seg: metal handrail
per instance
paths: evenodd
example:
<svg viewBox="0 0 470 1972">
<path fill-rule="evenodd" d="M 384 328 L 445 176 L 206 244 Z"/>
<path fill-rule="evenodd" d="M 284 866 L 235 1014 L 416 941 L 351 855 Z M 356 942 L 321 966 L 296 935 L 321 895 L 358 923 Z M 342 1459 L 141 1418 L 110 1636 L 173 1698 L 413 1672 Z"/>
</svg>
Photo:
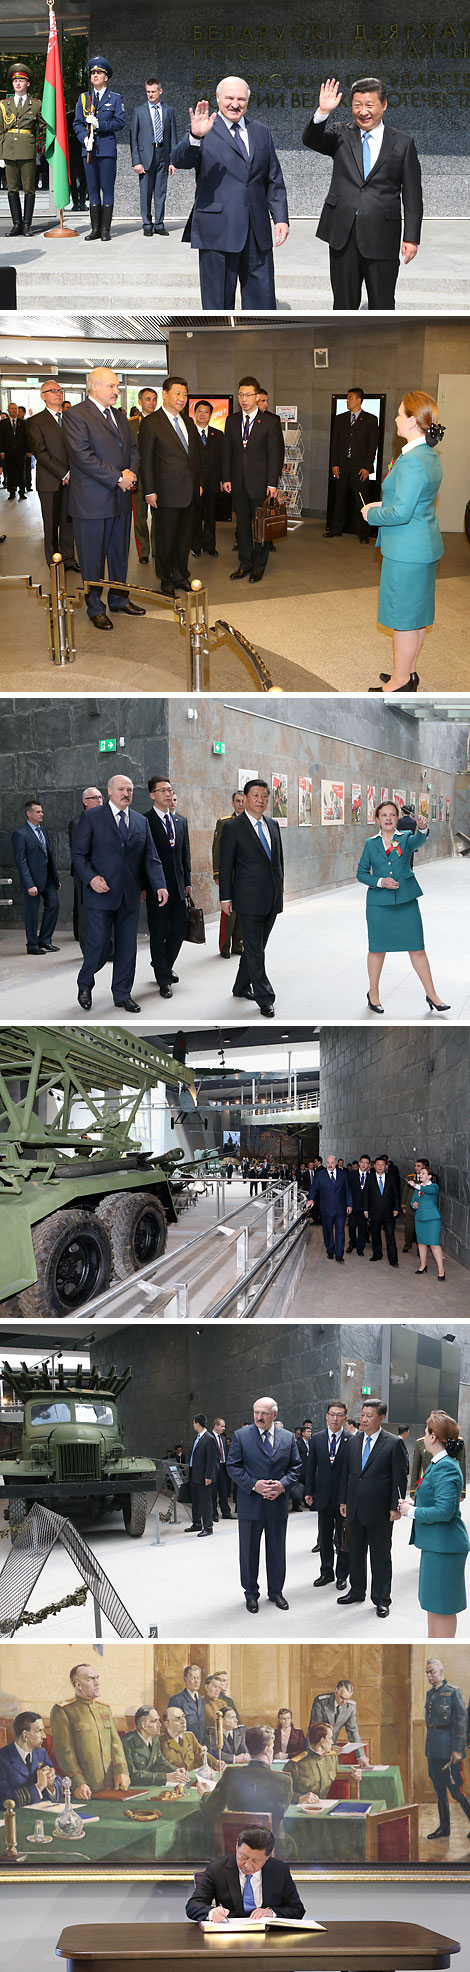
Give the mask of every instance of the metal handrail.
<svg viewBox="0 0 470 1972">
<path fill-rule="evenodd" d="M 223 1210 L 224 1184 L 218 1182 L 218 1220 L 157 1261 L 151 1262 L 124 1280 L 118 1281 L 101 1295 L 86 1303 L 80 1312 L 83 1319 L 121 1319 L 120 1303 L 141 1292 L 142 1304 L 135 1317 L 140 1319 L 152 1300 L 169 1303 L 175 1299 L 180 1319 L 187 1319 L 188 1299 L 191 1292 L 201 1291 L 205 1273 L 213 1258 L 214 1237 L 229 1228 L 235 1219 L 240 1223 L 232 1229 L 237 1241 L 237 1250 L 248 1257 L 248 1240 L 250 1229 L 255 1232 L 266 1214 L 266 1246 L 251 1267 L 241 1268 L 231 1289 L 227 1290 L 228 1298 L 240 1298 L 248 1281 L 291 1236 L 294 1230 L 306 1217 L 306 1208 L 299 1205 L 296 1183 L 270 1186 L 264 1197 L 254 1203 L 248 1225 L 246 1205 L 240 1204 L 226 1217 Z M 271 1217 L 276 1198 L 290 1216 L 280 1235 L 275 1235 Z M 224 1310 L 225 1300 L 224 1296 L 198 1316 L 198 1320 L 211 1320 Z M 122 1319 L 135 1319 L 132 1311 L 123 1313 Z M 183 1254 L 186 1264 L 182 1265 Z"/>
<path fill-rule="evenodd" d="M 250 1298 L 250 1304 L 245 1313 L 250 1318 L 281 1269 L 286 1257 L 285 1247 L 289 1253 L 303 1233 L 307 1230 L 311 1215 L 305 1208 L 293 1225 L 282 1231 L 273 1242 L 268 1253 L 259 1256 L 243 1278 L 232 1287 L 210 1311 L 210 1320 L 216 1320 L 229 1313 L 234 1300 L 239 1300 L 240 1296 L 263 1268 L 268 1268 L 268 1279 L 261 1282 L 257 1293 Z"/>
</svg>

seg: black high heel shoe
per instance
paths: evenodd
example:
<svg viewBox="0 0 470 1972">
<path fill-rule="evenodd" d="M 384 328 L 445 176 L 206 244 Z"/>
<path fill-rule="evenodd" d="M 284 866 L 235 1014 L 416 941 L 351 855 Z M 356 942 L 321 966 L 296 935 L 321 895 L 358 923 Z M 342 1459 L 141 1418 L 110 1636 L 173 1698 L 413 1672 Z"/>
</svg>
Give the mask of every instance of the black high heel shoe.
<svg viewBox="0 0 470 1972">
<path fill-rule="evenodd" d="M 445 1271 L 442 1275 L 438 1274 L 437 1278 L 439 1282 L 441 1282 L 445 1281 L 446 1277 Z"/>
<path fill-rule="evenodd" d="M 382 685 L 375 687 L 368 687 L 369 693 L 381 693 L 381 695 L 401 695 L 417 692 L 419 683 L 419 675 L 415 672 L 411 672 L 409 681 L 404 685 L 393 688 L 393 693 L 389 694 L 383 694 Z M 389 682 L 391 674 L 385 674 L 381 673 L 380 676 L 384 683 Z"/>
<path fill-rule="evenodd" d="M 384 1009 L 380 1003 L 375 1004 L 371 1000 L 369 991 L 367 994 L 367 1001 L 370 1009 L 373 1013 L 382 1014 L 384 1013 Z"/>
<path fill-rule="evenodd" d="M 445 1011 L 451 1010 L 451 1003 L 444 1003 L 440 1004 L 433 1001 L 430 996 L 426 994 L 426 1001 L 431 1010 L 437 1011 L 441 1013 Z"/>
<path fill-rule="evenodd" d="M 424 1268 L 419 1268 L 415 1270 L 416 1275 L 423 1275 L 428 1272 L 427 1271 L 427 1262 Z"/>
</svg>

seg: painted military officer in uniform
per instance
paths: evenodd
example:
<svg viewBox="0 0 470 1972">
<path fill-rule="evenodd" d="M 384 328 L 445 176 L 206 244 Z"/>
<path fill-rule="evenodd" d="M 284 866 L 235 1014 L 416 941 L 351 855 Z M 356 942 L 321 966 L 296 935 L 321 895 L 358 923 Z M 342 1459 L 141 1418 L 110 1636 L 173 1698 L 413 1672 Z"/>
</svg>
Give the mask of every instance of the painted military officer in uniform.
<svg viewBox="0 0 470 1972">
<path fill-rule="evenodd" d="M 437 1797 L 439 1824 L 428 1836 L 429 1840 L 448 1839 L 451 1833 L 449 1795 L 459 1806 L 470 1824 L 470 1804 L 464 1792 L 464 1762 L 466 1750 L 466 1709 L 461 1689 L 448 1681 L 442 1661 L 431 1657 L 426 1664 L 426 1675 L 429 1687 L 425 1704 L 426 1738 L 425 1749 L 430 1779 Z"/>
<path fill-rule="evenodd" d="M 100 1674 L 91 1664 L 83 1663 L 72 1667 L 70 1679 L 74 1689 L 74 1696 L 71 1702 L 53 1705 L 51 1712 L 51 1725 L 53 1752 L 60 1771 L 71 1778 L 73 1795 L 78 1799 L 87 1799 L 107 1788 L 126 1791 L 131 1783 L 122 1742 L 110 1706 L 100 1700 Z"/>
</svg>

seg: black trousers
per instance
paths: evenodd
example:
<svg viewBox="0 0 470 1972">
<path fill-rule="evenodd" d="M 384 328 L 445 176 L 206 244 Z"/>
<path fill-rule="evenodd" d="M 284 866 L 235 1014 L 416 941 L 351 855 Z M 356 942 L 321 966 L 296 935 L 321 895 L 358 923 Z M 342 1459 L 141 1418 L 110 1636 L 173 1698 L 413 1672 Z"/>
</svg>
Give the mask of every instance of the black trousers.
<svg viewBox="0 0 470 1972">
<path fill-rule="evenodd" d="M 348 1225 L 349 1245 L 360 1254 L 364 1252 L 367 1239 L 368 1222 L 365 1217 L 363 1209 L 349 1214 Z"/>
<path fill-rule="evenodd" d="M 228 914 L 221 910 L 219 934 L 219 952 L 225 956 L 235 955 L 239 956 L 243 948 L 243 943 L 237 913 L 232 912 Z"/>
<path fill-rule="evenodd" d="M 176 890 L 169 897 L 168 903 L 160 908 L 156 898 L 147 892 L 147 915 L 150 938 L 151 961 L 158 985 L 170 985 L 172 970 L 185 936 L 187 924 L 187 908 L 185 898 L 181 899 Z"/>
<path fill-rule="evenodd" d="M 55 553 L 60 551 L 66 566 L 74 561 L 74 531 L 73 522 L 67 512 L 67 486 L 61 485 L 55 489 L 42 491 L 38 495 L 40 502 L 43 522 L 45 559 L 49 567 Z"/>
<path fill-rule="evenodd" d="M 380 1603 L 388 1605 L 391 1601 L 392 1559 L 391 1555 L 393 1523 L 386 1519 L 364 1525 L 355 1517 L 349 1524 L 350 1584 L 352 1593 L 361 1600 L 365 1598 L 367 1587 L 367 1554 L 369 1550 L 371 1574 L 371 1600 L 376 1605 Z"/>
<path fill-rule="evenodd" d="M 235 996 L 242 996 L 248 985 L 252 985 L 254 996 L 260 1006 L 272 1001 L 275 995 L 266 971 L 264 954 L 269 937 L 277 916 L 276 908 L 274 904 L 266 916 L 238 913 L 239 923 L 243 940 L 243 948 L 233 990 Z"/>
<path fill-rule="evenodd" d="M 231 1518 L 229 1503 L 229 1482 L 226 1465 L 221 1463 L 216 1473 L 212 1482 L 212 1492 L 213 1510 L 214 1516 L 217 1515 L 219 1503 L 222 1517 L 223 1518 Z"/>
<path fill-rule="evenodd" d="M 166 507 L 159 504 L 155 514 L 155 566 L 156 574 L 160 581 L 170 585 L 186 578 L 188 573 L 188 556 L 192 540 L 194 523 L 195 502 L 193 498 L 188 506 L 182 508 Z"/>
<path fill-rule="evenodd" d="M 47 944 L 51 941 L 59 913 L 59 895 L 57 887 L 52 878 L 48 878 L 43 891 L 32 897 L 25 893 L 24 898 L 24 913 L 27 951 L 34 951 L 40 944 Z M 38 920 L 41 901 L 42 901 L 42 916 L 41 931 L 38 930 Z"/>
<path fill-rule="evenodd" d="M 139 910 L 130 910 L 123 900 L 117 911 L 111 911 L 88 905 L 88 934 L 83 962 L 77 981 L 79 989 L 92 989 L 95 982 L 95 974 L 111 959 L 111 933 L 114 926 L 114 953 L 112 983 L 112 993 L 115 1003 L 122 1003 L 132 992 L 136 963 Z"/>
<path fill-rule="evenodd" d="M 4 476 L 10 497 L 14 497 L 17 491 L 21 498 L 25 493 L 25 458 L 24 453 L 14 452 L 4 460 Z"/>
<path fill-rule="evenodd" d="M 155 146 L 153 160 L 149 170 L 139 177 L 139 188 L 141 213 L 144 229 L 148 228 L 153 224 L 157 227 L 163 225 L 168 178 L 168 167 L 165 163 L 161 153 L 162 147 Z M 152 220 L 152 198 L 154 202 L 154 220 Z"/>
<path fill-rule="evenodd" d="M 325 1573 L 335 1573 L 338 1584 L 347 1579 L 349 1571 L 349 1551 L 341 1547 L 345 1523 L 344 1519 L 341 1515 L 339 1506 L 329 1501 L 326 1506 L 318 1511 L 318 1528 L 320 1549 L 321 1567 Z"/>
<path fill-rule="evenodd" d="M 442 1759 L 436 1760 L 429 1756 L 428 1761 L 429 1775 L 438 1800 L 439 1820 L 443 1835 L 450 1835 L 450 1817 L 449 1794 L 461 1808 L 466 1818 L 470 1821 L 470 1804 L 464 1792 L 464 1772 L 463 1761 L 443 1763 Z"/>
<path fill-rule="evenodd" d="M 256 1521 L 238 1516 L 239 1526 L 240 1579 L 246 1596 L 259 1594 L 259 1561 L 262 1535 L 264 1531 L 265 1539 L 266 1566 L 268 1593 L 272 1595 L 282 1594 L 286 1570 L 286 1541 L 287 1517 L 273 1514 L 273 1502 L 262 1502 L 262 1516 Z"/>
<path fill-rule="evenodd" d="M 274 276 L 274 263 L 272 247 L 262 251 L 258 246 L 250 222 L 245 243 L 241 253 L 228 253 L 203 249 L 199 253 L 199 264 L 202 308 L 211 312 L 235 308 L 237 280 L 240 284 L 242 310 L 254 310 L 273 311 L 276 307 Z"/>
<path fill-rule="evenodd" d="M 354 515 L 355 530 L 359 538 L 370 539 L 370 530 L 362 519 L 361 496 L 367 498 L 367 482 L 360 482 L 358 474 L 358 468 L 349 460 L 341 470 L 339 479 L 335 480 L 335 498 L 331 531 L 333 535 L 340 535 L 344 530 L 348 509 L 352 503 Z"/>
<path fill-rule="evenodd" d="M 197 1483 L 191 1478 L 192 1518 L 192 1524 L 198 1527 L 203 1526 L 206 1531 L 212 1531 L 213 1519 L 212 1486 L 207 1486 L 203 1483 Z"/>
<path fill-rule="evenodd" d="M 330 275 L 333 292 L 333 306 L 335 310 L 356 310 L 360 308 L 363 282 L 366 287 L 369 310 L 395 310 L 395 289 L 399 268 L 399 259 L 366 259 L 360 254 L 357 244 L 356 227 L 355 223 L 346 244 L 340 251 L 330 248 Z"/>
<path fill-rule="evenodd" d="M 236 528 L 238 552 L 241 566 L 253 572 L 266 567 L 269 550 L 268 544 L 255 543 L 253 539 L 253 521 L 255 510 L 261 503 L 259 499 L 251 496 L 244 485 L 234 496 L 234 501 L 236 516 Z"/>
<path fill-rule="evenodd" d="M 192 547 L 195 552 L 203 551 L 213 553 L 216 545 L 216 522 L 217 486 L 209 486 L 204 489 L 202 497 L 196 502 L 194 528 Z"/>
<path fill-rule="evenodd" d="M 382 1230 L 384 1231 L 386 1244 L 387 1256 L 390 1266 L 398 1266 L 398 1257 L 395 1234 L 396 1220 L 392 1217 L 370 1219 L 372 1250 L 372 1258 L 377 1259 L 382 1258 Z"/>
</svg>

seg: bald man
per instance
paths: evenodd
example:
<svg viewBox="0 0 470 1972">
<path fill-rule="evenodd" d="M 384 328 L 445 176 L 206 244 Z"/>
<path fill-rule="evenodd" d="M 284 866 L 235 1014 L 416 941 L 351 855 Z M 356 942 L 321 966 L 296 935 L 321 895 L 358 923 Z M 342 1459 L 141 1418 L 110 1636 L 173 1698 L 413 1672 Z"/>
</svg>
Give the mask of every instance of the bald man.
<svg viewBox="0 0 470 1972">
<path fill-rule="evenodd" d="M 73 521 L 76 547 L 83 580 L 92 583 L 87 598 L 88 616 L 95 629 L 105 632 L 113 631 L 112 615 L 122 613 L 135 618 L 146 612 L 131 602 L 126 588 L 132 509 L 132 491 L 136 484 L 139 467 L 139 449 L 128 418 L 117 406 L 120 388 L 117 373 L 105 367 L 98 367 L 89 374 L 86 400 L 65 412 L 63 428 L 70 471 L 68 509 Z M 101 590 L 107 564 L 110 586 L 108 592 L 108 611 L 104 608 Z M 125 587 L 112 587 L 113 582 Z"/>
<path fill-rule="evenodd" d="M 289 229 L 286 187 L 269 128 L 247 116 L 250 88 L 242 77 L 225 76 L 216 88 L 217 109 L 210 113 L 208 100 L 201 100 L 190 112 L 190 131 L 172 151 L 171 162 L 177 169 L 196 170 L 196 189 L 194 205 L 182 237 L 199 251 L 202 308 L 212 311 L 234 308 L 238 281 L 240 285 L 242 310 L 273 310 L 276 306 L 274 274 L 272 221 L 276 247 L 285 243 Z"/>
<path fill-rule="evenodd" d="M 278 1407 L 273 1397 L 263 1397 L 255 1402 L 253 1409 L 253 1424 L 235 1431 L 232 1437 L 227 1460 L 227 1472 L 237 1487 L 237 1508 L 239 1528 L 240 1572 L 248 1613 L 257 1613 L 260 1593 L 258 1576 L 261 1536 L 265 1534 L 268 1599 L 283 1611 L 289 1607 L 283 1592 L 286 1567 L 286 1536 L 290 1494 L 293 1486 L 302 1478 L 302 1466 L 294 1434 L 277 1423 Z"/>
<path fill-rule="evenodd" d="M 74 842 L 79 823 L 80 817 L 75 817 L 70 820 L 68 827 L 69 844 L 71 855 L 71 866 L 70 873 L 74 881 L 73 920 L 73 936 L 79 943 L 84 956 L 88 929 L 88 916 L 83 899 L 83 885 L 74 869 L 72 855 Z M 90 786 L 84 789 L 82 796 L 82 811 L 86 811 L 90 808 L 101 807 L 103 803 L 103 797 L 101 792 L 96 786 Z"/>
<path fill-rule="evenodd" d="M 73 524 L 68 512 L 69 469 L 62 422 L 64 396 L 62 388 L 55 377 L 43 381 L 40 393 L 44 409 L 26 421 L 26 442 L 36 459 L 36 488 L 42 512 L 45 558 L 49 567 L 54 554 L 61 553 L 66 569 L 75 570 Z"/>
</svg>

